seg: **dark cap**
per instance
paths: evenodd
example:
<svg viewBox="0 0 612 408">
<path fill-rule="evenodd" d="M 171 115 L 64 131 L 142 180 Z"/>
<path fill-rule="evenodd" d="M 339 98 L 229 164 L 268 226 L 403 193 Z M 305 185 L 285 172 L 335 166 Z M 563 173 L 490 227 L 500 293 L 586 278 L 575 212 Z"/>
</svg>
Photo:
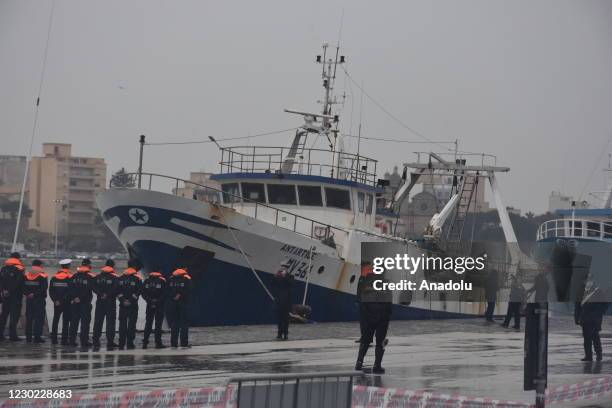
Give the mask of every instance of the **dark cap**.
<svg viewBox="0 0 612 408">
<path fill-rule="evenodd" d="M 32 266 L 42 266 L 43 264 L 42 260 L 36 259 L 32 261 Z"/>
<path fill-rule="evenodd" d="M 115 265 L 115 264 L 114 260 L 110 259 L 108 259 L 107 261 L 106 259 L 105 265 L 110 267 L 114 267 Z"/>
<path fill-rule="evenodd" d="M 81 265 L 84 266 L 90 266 L 91 264 L 91 260 L 88 258 L 84 258 L 82 261 Z"/>
<path fill-rule="evenodd" d="M 138 258 L 132 258 L 128 260 L 127 266 L 130 268 L 132 268 L 138 270 L 142 268 L 142 264 Z"/>
<path fill-rule="evenodd" d="M 21 259 L 21 256 L 19 252 L 12 252 L 10 255 L 11 258 Z"/>
</svg>

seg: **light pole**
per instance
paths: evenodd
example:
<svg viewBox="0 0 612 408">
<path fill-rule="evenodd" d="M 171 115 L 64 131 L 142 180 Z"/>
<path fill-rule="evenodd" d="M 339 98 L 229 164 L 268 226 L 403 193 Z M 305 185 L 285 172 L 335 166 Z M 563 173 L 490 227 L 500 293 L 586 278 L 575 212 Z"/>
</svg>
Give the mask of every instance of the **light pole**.
<svg viewBox="0 0 612 408">
<path fill-rule="evenodd" d="M 54 251 L 55 256 L 57 259 L 58 253 L 58 220 L 59 216 L 58 211 L 59 204 L 60 204 L 64 201 L 61 199 L 53 199 L 55 200 L 51 200 L 55 203 L 55 222 L 54 229 L 55 234 Z"/>
</svg>

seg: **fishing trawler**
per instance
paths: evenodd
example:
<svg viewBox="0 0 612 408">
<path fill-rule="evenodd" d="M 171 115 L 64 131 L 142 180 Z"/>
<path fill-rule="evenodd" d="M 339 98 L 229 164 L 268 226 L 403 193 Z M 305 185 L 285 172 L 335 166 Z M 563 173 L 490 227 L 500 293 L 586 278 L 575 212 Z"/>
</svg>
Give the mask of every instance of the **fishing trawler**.
<svg viewBox="0 0 612 408">
<path fill-rule="evenodd" d="M 460 190 L 435 220 L 440 226 L 450 213 L 457 223 L 464 218 L 474 178 L 488 178 L 496 189 L 494 173 L 509 170 L 492 166 L 467 166 L 464 158 L 448 161 L 437 155 L 429 155 L 423 160 L 406 166 L 415 172 L 405 179 L 387 208 L 377 208 L 377 197 L 383 190 L 384 183 L 376 179 L 377 161 L 357 153 L 345 151 L 339 129 L 339 115 L 332 110 L 338 101 L 333 95 L 336 69 L 346 61 L 337 48 L 332 59 L 325 44 L 317 62 L 321 64 L 324 93 L 321 113 L 288 109 L 284 111 L 303 117 L 304 123 L 297 128 L 289 147 L 247 146 L 224 147 L 216 142 L 221 155 L 219 172 L 209 177 L 220 185 L 219 189 L 180 178 L 143 172 L 132 174 L 138 181 L 137 187 L 125 187 L 111 179 L 109 189 L 97 195 L 97 202 L 105 223 L 125 247 L 129 254 L 142 260 L 145 271 L 159 270 L 168 275 L 176 265 L 186 266 L 193 277 L 195 294 L 192 299 L 190 320 L 193 325 L 267 324 L 275 320 L 271 280 L 281 264 L 288 263 L 295 280 L 293 287 L 294 303 L 311 305 L 313 321 L 345 321 L 358 319 L 355 297 L 360 270 L 361 246 L 362 242 L 396 242 L 413 256 L 420 256 L 426 249 L 395 234 L 398 216 L 394 212 L 422 175 L 439 171 L 461 175 Z M 452 317 L 483 314 L 483 303 L 446 302 L 433 292 L 406 302 L 394 297 L 394 319 Z M 177 194 L 179 187 L 188 185 L 204 194 L 182 197 Z M 156 191 L 157 185 L 174 185 L 172 192 Z M 316 141 L 328 143 L 325 148 L 316 148 Z"/>
<path fill-rule="evenodd" d="M 564 313 L 573 313 L 574 303 L 582 298 L 585 282 L 600 289 L 601 301 L 612 302 L 612 275 L 609 270 L 612 259 L 612 157 L 611 154 L 608 167 L 603 170 L 608 174 L 608 185 L 605 191 L 589 194 L 594 198 L 601 201 L 603 205 L 593 206 L 586 201 L 579 202 L 573 201 L 570 209 L 560 209 L 555 212 L 559 217 L 540 224 L 537 233 L 538 252 L 541 263 L 547 264 L 552 268 L 555 278 L 557 309 Z"/>
</svg>

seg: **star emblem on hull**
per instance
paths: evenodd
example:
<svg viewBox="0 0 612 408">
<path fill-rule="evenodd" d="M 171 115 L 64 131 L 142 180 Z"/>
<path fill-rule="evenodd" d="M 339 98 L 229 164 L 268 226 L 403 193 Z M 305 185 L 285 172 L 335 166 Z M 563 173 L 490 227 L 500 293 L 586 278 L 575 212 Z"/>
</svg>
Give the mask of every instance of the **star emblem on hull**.
<svg viewBox="0 0 612 408">
<path fill-rule="evenodd" d="M 131 208 L 128 213 L 132 221 L 137 224 L 146 224 L 149 220 L 149 216 L 147 212 L 139 208 Z"/>
</svg>

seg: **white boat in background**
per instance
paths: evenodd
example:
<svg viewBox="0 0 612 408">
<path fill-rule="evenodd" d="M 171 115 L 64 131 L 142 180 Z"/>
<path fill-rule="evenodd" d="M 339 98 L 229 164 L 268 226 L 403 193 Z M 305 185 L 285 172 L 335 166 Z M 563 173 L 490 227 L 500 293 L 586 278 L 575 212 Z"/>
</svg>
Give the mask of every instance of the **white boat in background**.
<svg viewBox="0 0 612 408">
<path fill-rule="evenodd" d="M 245 146 L 221 147 L 220 171 L 210 177 L 220 185 L 220 189 L 178 178 L 150 173 L 138 173 L 140 188 L 118 187 L 111 179 L 110 188 L 96 197 L 105 222 L 131 255 L 143 260 L 145 271 L 160 270 L 167 275 L 177 265 L 187 266 L 193 278 L 196 294 L 193 298 L 190 317 L 192 325 L 213 325 L 269 323 L 275 320 L 270 284 L 281 263 L 287 260 L 296 279 L 293 291 L 294 303 L 311 305 L 314 321 L 344 321 L 357 319 L 355 296 L 360 269 L 362 242 L 394 242 L 402 245 L 410 256 L 418 257 L 426 251 L 420 245 L 392 234 L 397 217 L 387 210 L 377 212 L 377 195 L 383 191 L 376 174 L 377 160 L 345 151 L 338 125 L 341 118 L 331 110 L 337 101 L 333 96 L 336 66 L 345 62 L 336 49 L 335 58 L 328 58 L 328 48 L 324 44 L 323 54 L 317 61 L 322 64 L 324 95 L 322 113 L 286 110 L 305 119 L 288 147 Z M 482 302 L 449 302 L 430 292 L 406 304 L 399 295 L 394 300 L 394 319 L 474 316 L 485 312 Z M 461 181 L 457 194 L 463 193 L 465 180 L 481 177 L 488 178 L 494 187 L 494 172 L 509 170 L 490 166 L 467 167 L 465 160 L 446 161 L 434 155 L 410 166 L 416 172 L 398 191 L 390 209 L 408 195 L 421 174 L 436 171 L 453 172 Z M 205 194 L 185 198 L 169 192 L 155 191 L 158 186 L 172 184 L 175 194 L 179 187 L 190 187 Z M 447 214 L 459 215 L 465 202 L 455 198 L 455 207 L 446 209 Z M 315 148 L 316 140 L 329 142 L 329 149 Z M 433 167 L 431 157 L 439 158 Z"/>
</svg>

